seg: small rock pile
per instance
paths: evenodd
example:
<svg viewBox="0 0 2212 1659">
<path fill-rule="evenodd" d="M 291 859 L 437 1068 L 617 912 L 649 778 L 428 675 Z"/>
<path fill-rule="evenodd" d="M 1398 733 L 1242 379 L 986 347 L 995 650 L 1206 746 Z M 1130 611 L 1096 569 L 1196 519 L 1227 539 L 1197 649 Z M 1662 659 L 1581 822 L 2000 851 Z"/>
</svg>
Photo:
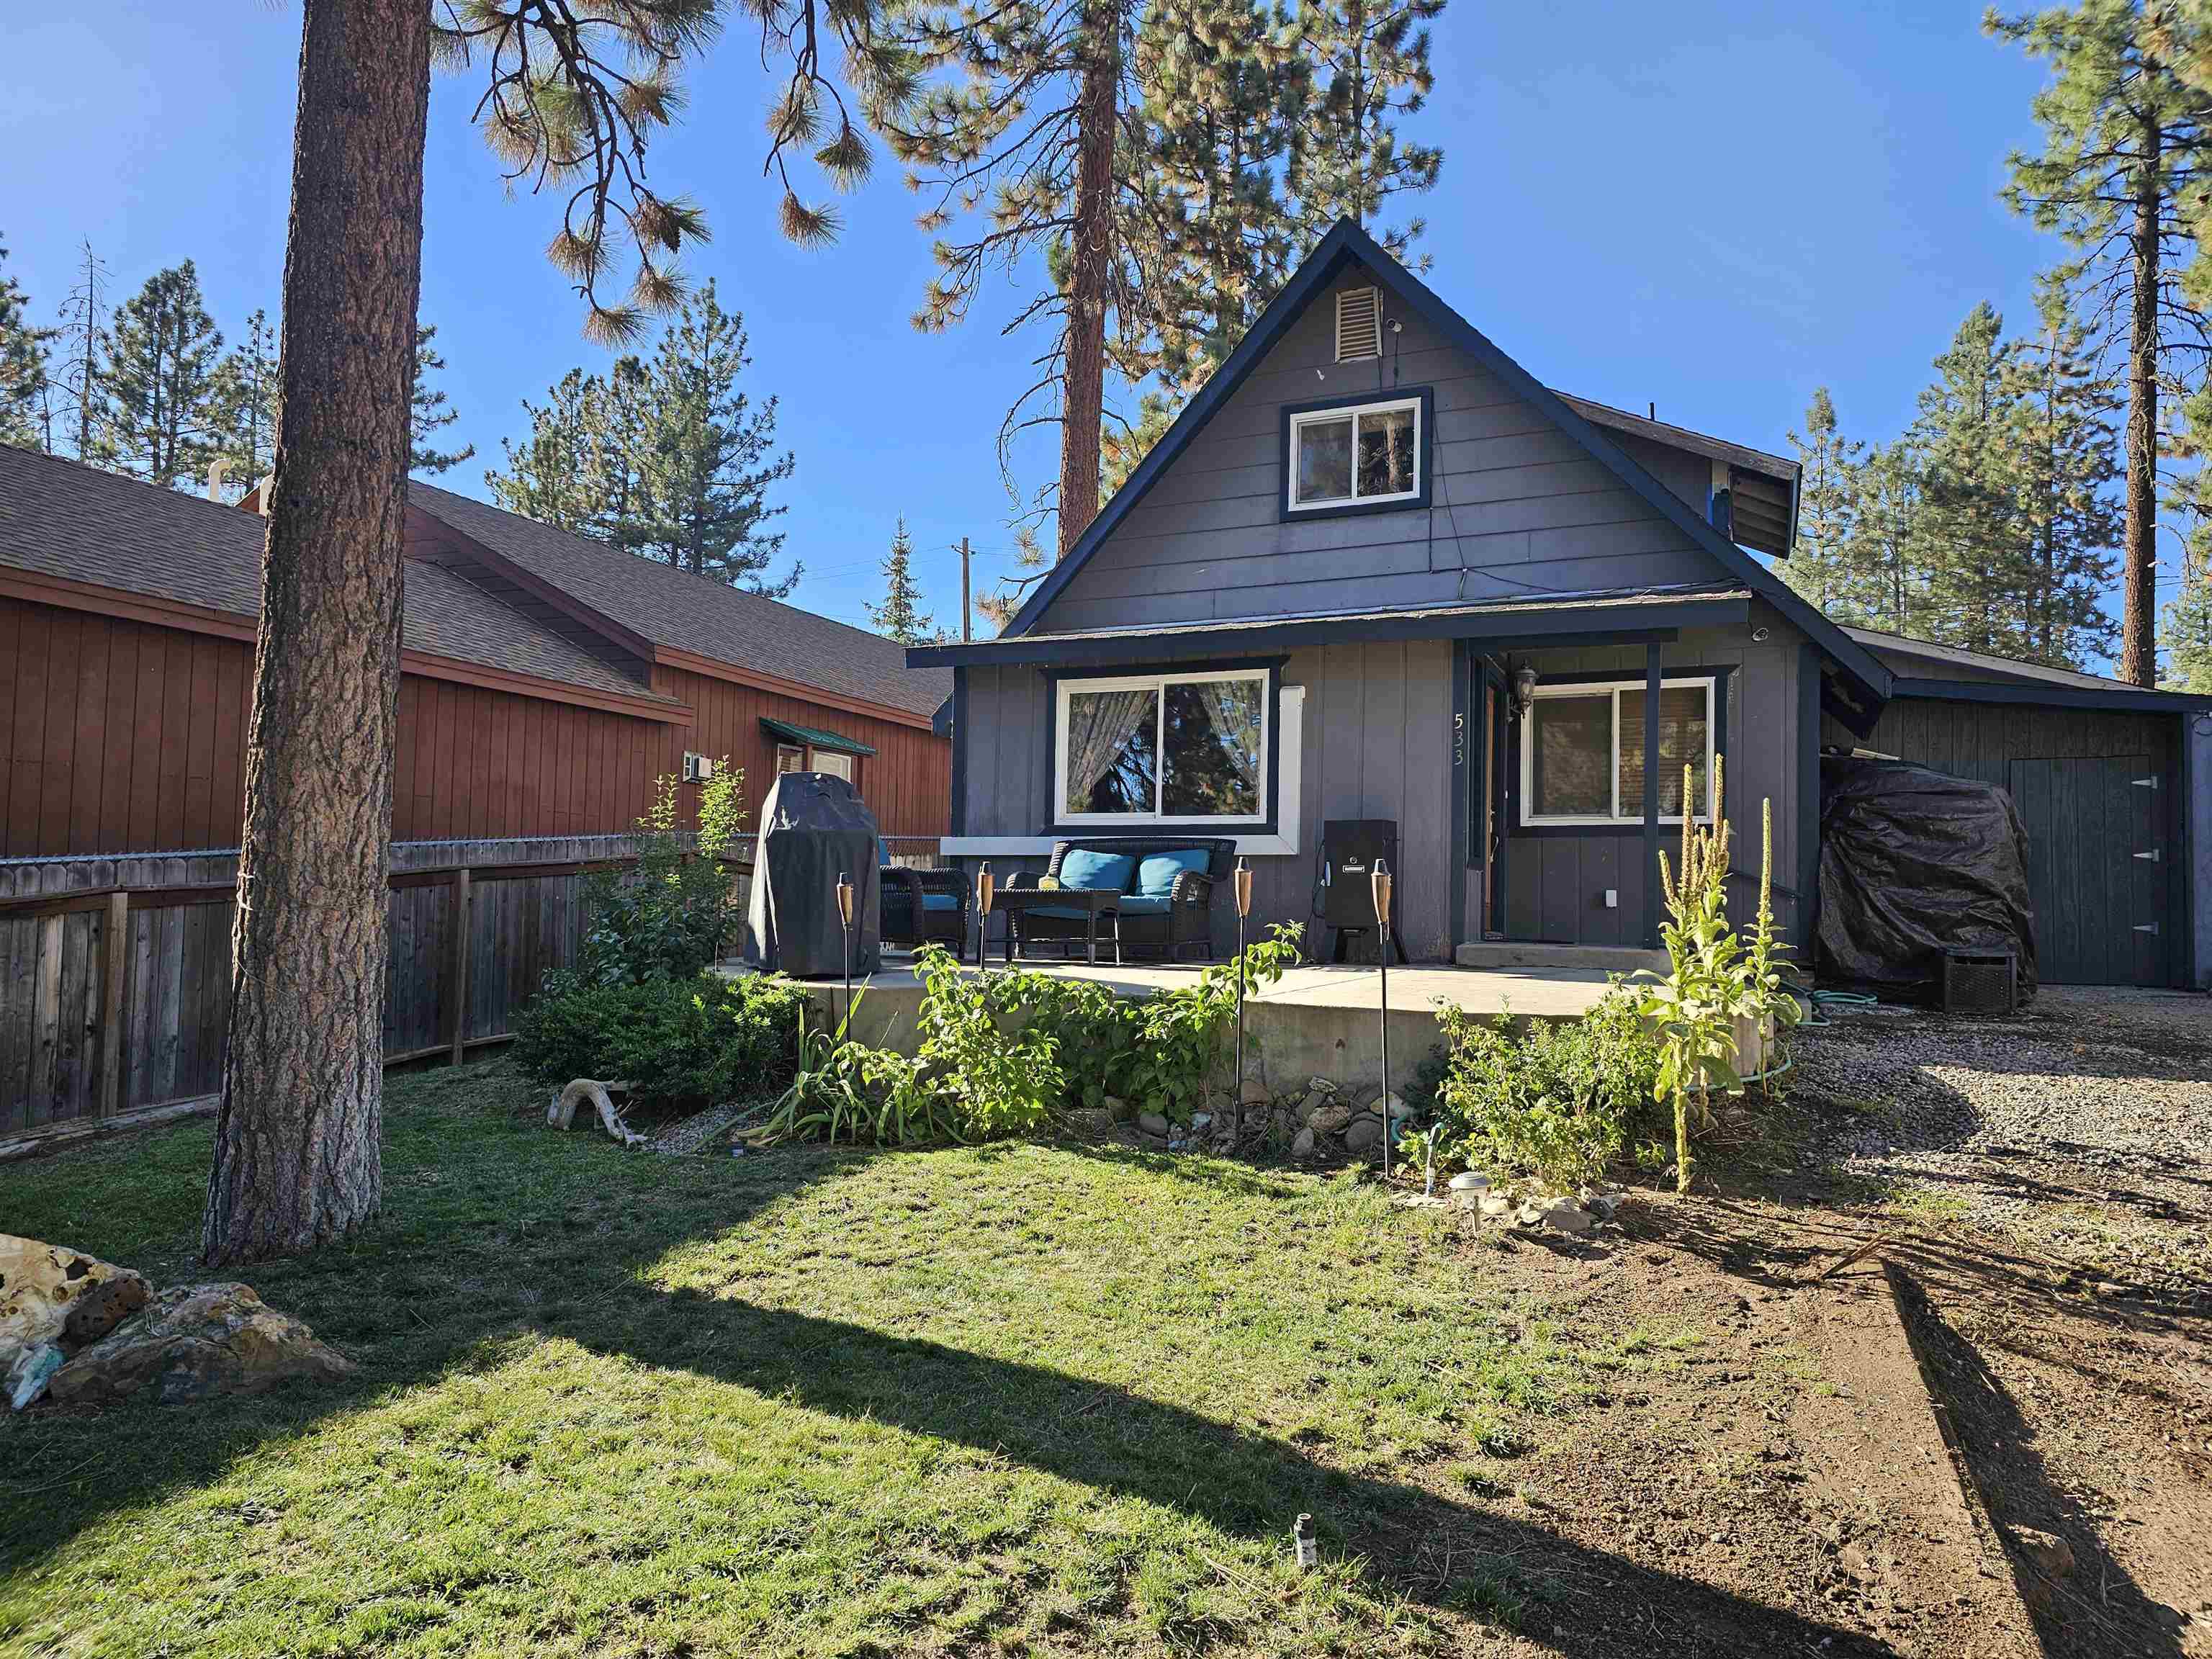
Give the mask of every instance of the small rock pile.
<svg viewBox="0 0 2212 1659">
<path fill-rule="evenodd" d="M 143 1275 L 78 1251 L 27 1238 L 0 1234 L 0 1375 L 11 1409 L 21 1411 L 45 1395 L 64 1404 L 110 1405 L 143 1392 L 170 1405 L 221 1393 L 258 1393 L 295 1376 L 335 1378 L 351 1373 L 353 1363 L 319 1340 L 302 1322 L 266 1306 L 252 1287 L 236 1282 L 177 1286 L 155 1294 Z"/>
<path fill-rule="evenodd" d="M 1470 1170 L 1453 1176 L 1448 1186 L 1451 1203 L 1471 1212 L 1480 1222 L 1559 1234 L 1575 1238 L 1587 1237 L 1613 1219 L 1620 1201 L 1619 1194 L 1585 1187 L 1572 1194 L 1547 1194 L 1530 1188 L 1494 1185 L 1489 1176 Z"/>
<path fill-rule="evenodd" d="M 1242 1115 L 1242 1143 L 1269 1143 L 1300 1161 L 1378 1157 L 1387 1123 L 1401 1129 L 1413 1113 L 1402 1098 L 1372 1084 L 1352 1089 L 1316 1075 L 1284 1093 L 1273 1093 L 1257 1076 L 1246 1079 Z M 1114 1121 L 1131 1123 L 1139 1144 L 1150 1151 L 1208 1150 L 1225 1154 L 1237 1151 L 1240 1139 L 1236 1114 L 1223 1107 L 1196 1112 L 1187 1128 L 1153 1111 L 1138 1111 L 1127 1103 L 1109 1098 L 1105 1105 Z"/>
</svg>

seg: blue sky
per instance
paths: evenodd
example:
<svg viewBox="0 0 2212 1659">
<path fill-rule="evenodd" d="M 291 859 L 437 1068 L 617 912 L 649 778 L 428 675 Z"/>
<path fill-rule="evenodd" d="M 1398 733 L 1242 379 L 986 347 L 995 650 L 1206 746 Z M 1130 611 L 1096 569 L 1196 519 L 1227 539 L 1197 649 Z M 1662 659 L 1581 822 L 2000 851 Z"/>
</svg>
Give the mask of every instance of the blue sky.
<svg viewBox="0 0 2212 1659">
<path fill-rule="evenodd" d="M 1548 384 L 1778 451 L 1816 384 L 1829 383 L 1848 428 L 1887 439 L 1908 418 L 1931 359 L 1977 300 L 2028 319 L 2033 274 L 2057 252 L 1997 201 L 2008 149 L 2033 142 L 2027 107 L 2039 68 L 1979 32 L 1979 3 L 1778 8 L 1767 18 L 1741 4 L 1593 4 L 1571 11 L 1455 1 L 1436 29 L 1437 94 L 1412 130 L 1446 151 L 1441 185 L 1421 205 L 1437 290 Z M 797 602 L 858 622 L 897 516 L 908 518 L 930 600 L 945 622 L 957 613 L 957 538 L 973 538 L 981 583 L 1012 565 L 994 434 L 1036 344 L 998 333 L 1016 295 L 994 288 L 963 330 L 927 337 L 908 322 L 932 264 L 893 166 L 842 206 L 845 233 L 826 251 L 793 249 L 773 228 L 774 192 L 760 175 L 764 84 L 757 52 L 735 29 L 691 75 L 690 109 L 649 158 L 653 182 L 702 204 L 715 234 L 687 264 L 749 322 L 757 392 L 781 397 L 781 435 L 798 455 L 783 526 L 808 568 Z M 105 0 L 15 15 L 0 74 L 0 238 L 39 314 L 59 305 L 79 241 L 90 239 L 121 295 L 161 265 L 191 256 L 226 334 L 257 304 L 274 311 L 282 268 L 300 19 L 297 6 L 260 0 Z M 464 76 L 441 76 L 432 94 L 422 307 L 450 364 L 444 383 L 480 456 L 441 482 L 487 497 L 481 468 L 522 425 L 521 407 L 573 364 L 605 361 L 579 333 L 580 307 L 541 252 L 556 224 L 550 200 L 508 194 L 468 117 L 475 90 Z M 1021 456 L 1027 488 L 1051 470 L 1047 446 Z"/>
</svg>

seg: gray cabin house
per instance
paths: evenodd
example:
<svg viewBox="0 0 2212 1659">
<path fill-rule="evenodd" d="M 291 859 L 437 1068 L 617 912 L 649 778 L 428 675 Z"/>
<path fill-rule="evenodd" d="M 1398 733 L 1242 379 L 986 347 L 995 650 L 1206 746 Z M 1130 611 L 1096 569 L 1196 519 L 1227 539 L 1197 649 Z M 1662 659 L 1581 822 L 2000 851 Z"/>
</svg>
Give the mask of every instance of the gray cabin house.
<svg viewBox="0 0 2212 1659">
<path fill-rule="evenodd" d="M 1838 626 L 1796 594 L 1758 556 L 1787 558 L 1795 529 L 1798 471 L 1792 461 L 1551 391 L 1348 221 L 1337 225 L 998 639 L 912 648 L 908 663 L 955 670 L 951 859 L 1036 870 L 1058 837 L 1176 831 L 1232 837 L 1255 872 L 1254 921 L 1312 921 L 1322 825 L 1341 817 L 1395 820 L 1401 939 L 1414 961 L 1477 960 L 1493 941 L 1639 947 L 1656 940 L 1656 854 L 1679 836 L 1686 761 L 1693 811 L 1709 813 L 1717 755 L 1737 835 L 1737 914 L 1753 900 L 1761 799 L 1773 803 L 1778 908 L 1793 936 L 1808 939 L 1817 884 L 1821 749 L 1868 749 L 2006 785 L 2029 827 L 2044 979 L 2181 987 L 2212 982 L 2212 702 Z M 1225 897 L 1215 906 L 1217 943 L 1234 925 Z"/>
</svg>

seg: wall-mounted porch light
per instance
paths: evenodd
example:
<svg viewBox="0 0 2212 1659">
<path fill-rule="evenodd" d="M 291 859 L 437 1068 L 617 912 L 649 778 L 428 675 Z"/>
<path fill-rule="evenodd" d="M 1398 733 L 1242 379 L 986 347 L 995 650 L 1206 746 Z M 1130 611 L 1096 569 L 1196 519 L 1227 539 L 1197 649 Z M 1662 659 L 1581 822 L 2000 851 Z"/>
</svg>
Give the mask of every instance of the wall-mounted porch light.
<svg viewBox="0 0 2212 1659">
<path fill-rule="evenodd" d="M 1516 670 L 1513 678 L 1513 702 L 1517 714 L 1525 719 L 1530 711 L 1535 700 L 1537 674 L 1532 666 L 1524 664 Z"/>
</svg>

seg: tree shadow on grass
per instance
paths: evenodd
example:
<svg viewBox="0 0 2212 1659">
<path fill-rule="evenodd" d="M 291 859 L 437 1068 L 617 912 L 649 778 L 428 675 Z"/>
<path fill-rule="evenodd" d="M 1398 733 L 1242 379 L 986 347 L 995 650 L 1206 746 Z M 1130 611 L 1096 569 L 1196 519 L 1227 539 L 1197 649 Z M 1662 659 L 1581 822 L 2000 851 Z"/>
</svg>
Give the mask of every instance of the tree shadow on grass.
<svg viewBox="0 0 2212 1659">
<path fill-rule="evenodd" d="M 481 1361 L 489 1346 L 544 1334 L 658 1368 L 679 1368 L 821 1413 L 955 1441 L 1103 1492 L 1133 1497 L 1246 1538 L 1285 1540 L 1295 1515 L 1313 1512 L 1331 1553 L 1360 1558 L 1370 1592 L 1444 1612 L 1493 1609 L 1522 1588 L 1561 1587 L 1530 1603 L 1528 1637 L 1566 1656 L 1662 1652 L 1881 1654 L 1892 1650 L 1860 1633 L 1636 1563 L 1521 1517 L 1449 1500 L 1413 1485 L 1328 1468 L 1291 1444 L 1091 1379 L 858 1325 L 652 1282 L 649 1274 L 673 1250 L 748 1223 L 794 1193 L 838 1182 L 875 1154 L 798 1149 L 743 1160 L 624 1158 L 579 1136 L 562 1141 L 516 1123 L 482 1132 L 476 1141 L 399 1114 L 393 1127 L 386 1219 L 362 1238 L 252 1274 L 272 1304 L 295 1311 L 362 1362 L 347 1382 L 181 1408 L 127 1407 L 103 1413 L 48 1412 L 0 1427 L 0 1569 L 34 1569 L 106 1517 L 220 1481 L 240 1458 Z M 102 1242 L 94 1210 L 122 1203 L 144 1168 L 124 1162 L 74 1199 L 88 1248 Z M 167 1183 L 193 1179 L 204 1126 L 154 1160 Z M 191 1194 L 167 1194 L 181 1218 Z"/>
</svg>

